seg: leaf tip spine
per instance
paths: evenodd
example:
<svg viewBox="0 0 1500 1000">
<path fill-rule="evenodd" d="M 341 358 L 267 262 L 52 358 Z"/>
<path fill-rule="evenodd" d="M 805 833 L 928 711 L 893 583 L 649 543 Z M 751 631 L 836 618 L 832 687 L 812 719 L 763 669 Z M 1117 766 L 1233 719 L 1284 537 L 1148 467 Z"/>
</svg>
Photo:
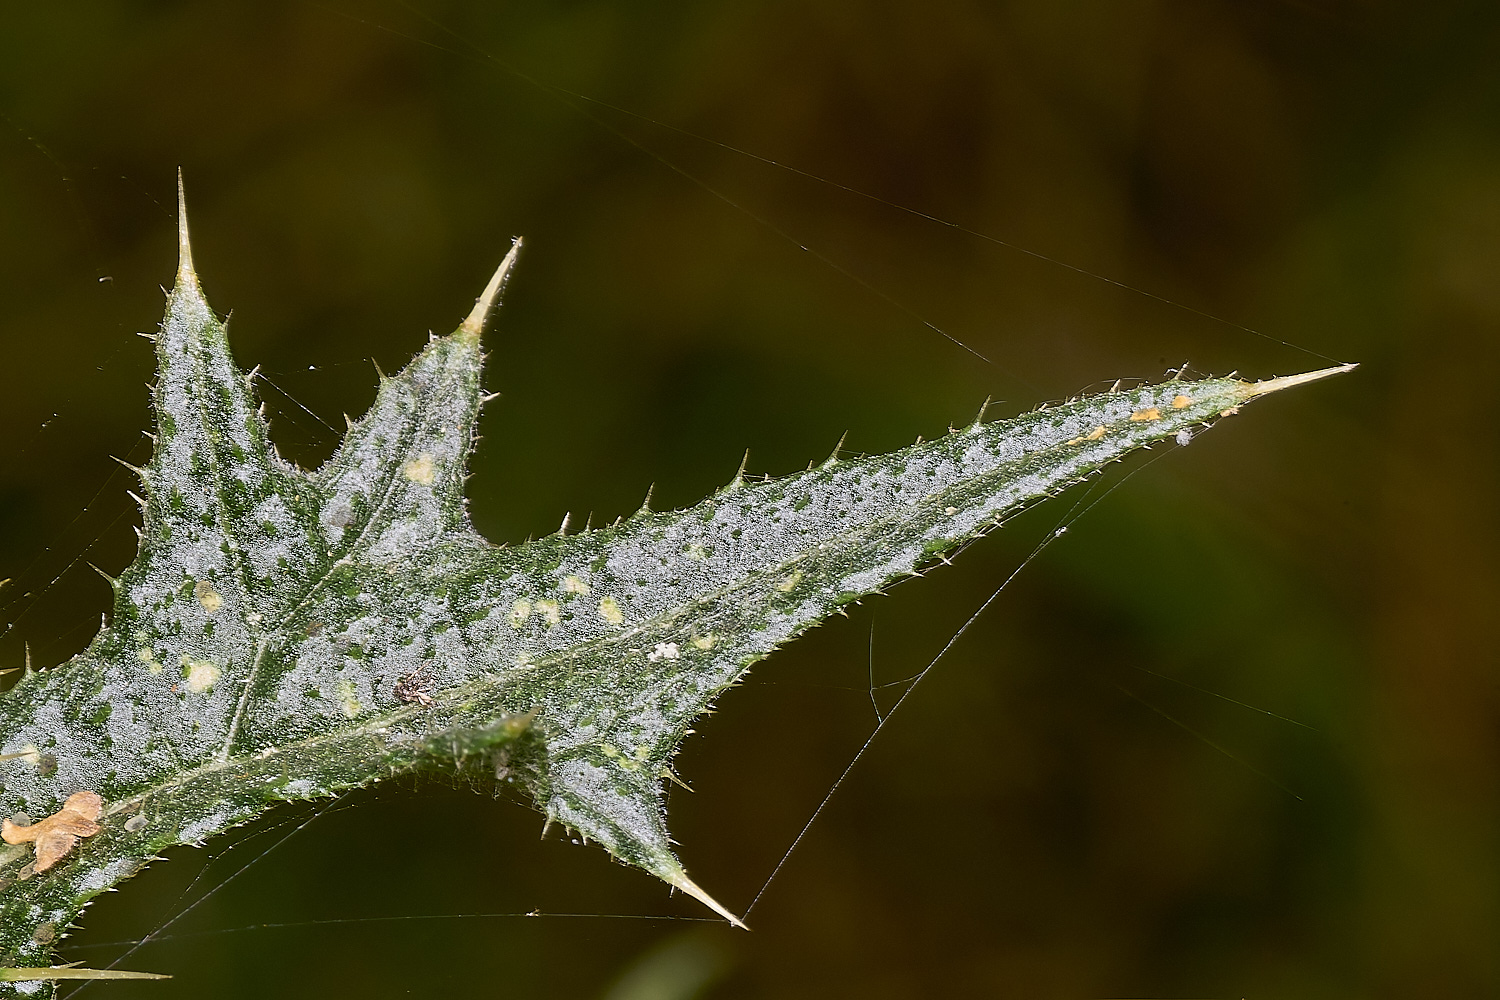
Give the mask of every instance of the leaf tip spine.
<svg viewBox="0 0 1500 1000">
<path fill-rule="evenodd" d="M 80 968 L 74 964 L 62 966 L 29 968 L 0 968 L 0 982 L 39 982 L 65 979 L 82 980 L 169 979 L 169 975 L 109 969 L 103 970 Z"/>
<path fill-rule="evenodd" d="M 1242 383 L 1237 392 L 1244 399 L 1249 399 L 1352 371 L 1359 366 L 1358 363 L 1348 363 L 1296 375 L 1274 378 L 1251 383 Z"/>
<path fill-rule="evenodd" d="M 522 238 L 516 236 L 512 241 L 512 246 L 491 278 L 469 314 L 460 326 L 458 332 L 468 337 L 477 339 L 483 331 L 488 317 L 502 294 L 517 260 L 523 244 Z"/>
<path fill-rule="evenodd" d="M 707 906 L 728 921 L 732 926 L 745 930 L 749 930 L 748 926 L 738 917 L 713 898 L 689 878 L 680 867 L 675 865 L 664 876 L 664 880 L 676 888 Z"/>
<path fill-rule="evenodd" d="M 179 165 L 177 178 L 178 210 L 178 237 L 179 263 L 174 291 L 199 292 L 198 280 L 195 271 L 191 251 L 182 168 Z"/>
</svg>

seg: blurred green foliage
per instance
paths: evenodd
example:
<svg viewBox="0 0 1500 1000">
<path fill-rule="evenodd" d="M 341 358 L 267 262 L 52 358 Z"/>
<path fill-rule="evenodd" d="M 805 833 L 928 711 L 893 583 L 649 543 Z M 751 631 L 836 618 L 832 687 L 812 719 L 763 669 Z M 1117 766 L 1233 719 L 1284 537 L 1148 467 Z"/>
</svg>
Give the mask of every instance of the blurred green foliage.
<svg viewBox="0 0 1500 1000">
<path fill-rule="evenodd" d="M 1478 997 L 1500 992 L 1500 691 L 1489 625 L 1497 602 L 1496 439 L 1487 416 L 1500 327 L 1500 8 L 1481 0 L 1220 2 L 614 3 L 115 2 L 12 5 L 0 33 L 0 571 L 0 667 L 62 661 L 90 638 L 108 594 L 88 562 L 114 572 L 133 554 L 128 475 L 108 458 L 144 459 L 151 331 L 173 270 L 174 168 L 185 168 L 200 275 L 260 385 L 283 454 L 315 465 L 374 394 L 373 358 L 389 370 L 462 316 L 515 233 L 529 245 L 490 342 L 492 402 L 471 490 L 475 523 L 497 542 L 553 530 L 566 511 L 607 519 L 634 509 L 653 480 L 658 507 L 683 505 L 730 478 L 746 446 L 752 471 L 783 473 L 825 456 L 846 429 L 851 450 L 881 451 L 970 418 L 989 394 L 1007 413 L 1119 377 L 1155 377 L 1170 365 L 1260 377 L 1323 365 L 1306 351 L 1364 363 L 1355 375 L 1275 400 L 1187 449 L 1088 493 L 1098 503 L 1021 575 L 892 720 L 751 914 L 752 935 L 703 928 L 728 972 L 704 997 L 1097 996 Z M 462 913 L 699 914 L 597 851 L 537 838 L 539 816 L 432 775 L 339 803 L 128 959 L 176 980 L 92 988 L 132 996 L 601 995 L 682 931 L 680 923 L 619 918 L 422 917 Z M 761 664 L 680 758 L 697 794 L 672 795 L 673 824 L 694 877 L 731 908 L 744 908 L 876 721 L 868 687 L 913 674 L 1082 495 L 1038 509 L 929 579 L 904 587 Z M 65 957 L 98 965 L 279 840 L 285 827 L 174 856 L 93 910 Z M 1189 561 L 1217 574 L 1195 601 L 1161 601 L 1158 584 Z M 464 835 L 433 843 L 409 832 L 440 819 Z M 1036 256 L 1056 259 L 1182 304 L 1173 306 Z M 853 192 L 733 151 L 795 166 Z"/>
</svg>

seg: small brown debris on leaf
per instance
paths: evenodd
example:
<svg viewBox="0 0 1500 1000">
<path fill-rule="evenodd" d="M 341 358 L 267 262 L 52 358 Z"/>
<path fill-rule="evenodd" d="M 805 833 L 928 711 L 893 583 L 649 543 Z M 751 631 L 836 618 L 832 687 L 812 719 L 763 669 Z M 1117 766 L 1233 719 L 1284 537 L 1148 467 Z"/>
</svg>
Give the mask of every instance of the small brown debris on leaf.
<svg viewBox="0 0 1500 1000">
<path fill-rule="evenodd" d="M 406 704 L 417 704 L 423 707 L 430 707 L 435 703 L 431 695 L 433 687 L 426 675 L 426 664 L 423 665 L 401 677 L 395 685 L 393 694 L 396 699 Z"/>
<path fill-rule="evenodd" d="M 18 826 L 7 819 L 0 823 L 0 838 L 9 844 L 16 845 L 30 841 L 35 842 L 37 872 L 45 871 L 68 854 L 75 846 L 79 838 L 95 835 L 102 828 L 96 822 L 102 811 L 102 799 L 96 792 L 82 791 L 69 796 L 59 811 L 34 824 Z"/>
</svg>

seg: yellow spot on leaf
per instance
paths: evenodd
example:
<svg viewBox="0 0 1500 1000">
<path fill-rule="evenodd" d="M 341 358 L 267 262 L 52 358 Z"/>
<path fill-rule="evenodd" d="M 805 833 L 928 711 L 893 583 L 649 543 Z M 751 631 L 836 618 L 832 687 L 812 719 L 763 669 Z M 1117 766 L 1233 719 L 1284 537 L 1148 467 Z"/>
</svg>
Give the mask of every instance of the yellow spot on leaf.
<svg viewBox="0 0 1500 1000">
<path fill-rule="evenodd" d="M 1105 434 L 1107 430 L 1106 426 L 1101 424 L 1093 430 L 1088 433 L 1083 439 L 1089 441 L 1096 441 L 1101 439 Z"/>
<path fill-rule="evenodd" d="M 187 681 L 187 688 L 194 693 L 206 693 L 212 689 L 221 675 L 221 670 L 217 665 L 209 661 L 184 658 L 184 675 Z"/>
<path fill-rule="evenodd" d="M 416 458 L 407 462 L 403 468 L 403 473 L 408 480 L 428 486 L 432 485 L 435 479 L 435 470 L 433 456 L 429 453 L 422 453 Z"/>
<path fill-rule="evenodd" d="M 611 625 L 620 625 L 623 621 L 623 613 L 615 598 L 607 596 L 599 600 L 598 607 L 599 615 Z"/>
<path fill-rule="evenodd" d="M 362 711 L 362 706 L 355 694 L 355 687 L 352 681 L 343 680 L 337 683 L 336 689 L 342 703 L 343 714 L 350 719 L 358 718 Z"/>
<path fill-rule="evenodd" d="M 194 595 L 209 614 L 213 614 L 223 606 L 223 598 L 215 589 L 212 583 L 206 580 L 200 580 L 194 586 Z"/>
<path fill-rule="evenodd" d="M 796 570 L 775 587 L 777 591 L 783 593 L 788 593 L 796 587 L 801 581 L 803 577 L 802 571 Z"/>
<path fill-rule="evenodd" d="M 513 604 L 508 616 L 508 620 L 513 626 L 518 628 L 522 626 L 531 614 L 532 605 L 527 599 L 518 599 Z"/>
<path fill-rule="evenodd" d="M 559 625 L 560 619 L 560 606 L 556 600 L 544 599 L 536 602 L 534 606 L 535 610 L 545 619 L 549 626 Z"/>
<path fill-rule="evenodd" d="M 1189 396 L 1178 394 L 1172 399 L 1171 404 L 1174 409 L 1180 409 L 1185 408 L 1192 404 L 1193 400 Z"/>
<path fill-rule="evenodd" d="M 1153 421 L 1161 419 L 1161 413 L 1159 407 L 1150 407 L 1132 413 L 1129 419 L 1134 422 L 1142 422 Z"/>
<path fill-rule="evenodd" d="M 36 855 L 35 872 L 45 871 L 70 852 L 80 838 L 95 835 L 101 828 L 97 822 L 102 810 L 102 800 L 96 792 L 82 791 L 70 795 L 58 812 L 34 824 L 18 826 L 7 819 L 0 823 L 0 837 L 5 843 L 15 845 L 34 841 Z"/>
<path fill-rule="evenodd" d="M 695 636 L 690 641 L 691 645 L 700 650 L 708 650 L 712 648 L 716 640 L 715 634 L 709 633 L 708 635 L 702 636 Z"/>
<path fill-rule="evenodd" d="M 587 583 L 575 575 L 568 575 L 562 580 L 561 589 L 566 593 L 581 594 L 587 594 L 590 589 Z"/>
</svg>

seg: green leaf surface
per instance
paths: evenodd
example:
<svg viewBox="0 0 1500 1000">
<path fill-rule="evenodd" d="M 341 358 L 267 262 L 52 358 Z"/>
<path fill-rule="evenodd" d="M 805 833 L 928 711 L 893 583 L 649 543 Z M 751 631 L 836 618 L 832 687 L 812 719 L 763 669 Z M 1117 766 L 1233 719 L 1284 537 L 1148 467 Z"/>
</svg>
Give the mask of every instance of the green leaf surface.
<svg viewBox="0 0 1500 1000">
<path fill-rule="evenodd" d="M 1138 448 L 1187 437 L 1255 397 L 1348 367 L 1256 383 L 1227 379 L 1177 381 L 1069 401 L 878 456 L 828 462 L 793 477 L 751 482 L 742 475 L 697 506 L 670 514 L 643 510 L 613 525 L 501 547 L 477 535 L 465 514 L 464 475 L 482 400 L 480 331 L 516 260 L 518 241 L 464 324 L 450 336 L 434 338 L 400 374 L 382 379 L 376 401 L 321 470 L 301 471 L 276 455 L 247 378 L 232 361 L 223 325 L 206 303 L 193 269 L 183 221 L 179 274 L 157 339 L 155 455 L 141 475 L 139 555 L 116 581 L 113 613 L 88 648 L 63 666 L 26 674 L 0 701 L 0 815 L 45 818 L 81 789 L 103 797 L 102 829 L 40 873 L 29 845 L 0 846 L 0 967 L 45 966 L 57 942 L 85 905 L 173 845 L 201 843 L 282 801 L 325 797 L 429 762 L 477 761 L 525 789 L 546 816 L 735 919 L 690 880 L 669 845 L 662 796 L 674 752 L 696 719 L 758 659 L 856 600 L 921 572 L 1031 503 L 1056 494 Z"/>
</svg>

